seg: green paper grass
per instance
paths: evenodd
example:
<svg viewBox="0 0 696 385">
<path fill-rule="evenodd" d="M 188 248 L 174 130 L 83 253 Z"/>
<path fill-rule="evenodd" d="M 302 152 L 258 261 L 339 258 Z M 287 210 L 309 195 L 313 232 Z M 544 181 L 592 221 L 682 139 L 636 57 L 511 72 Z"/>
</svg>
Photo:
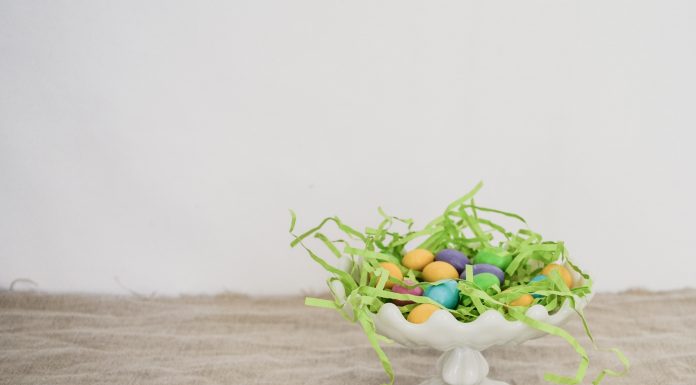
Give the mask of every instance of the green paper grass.
<svg viewBox="0 0 696 385">
<path fill-rule="evenodd" d="M 590 363 L 586 352 L 576 339 L 562 328 L 532 319 L 525 315 L 527 307 L 512 307 L 507 304 L 523 294 L 535 293 L 542 296 L 532 303 L 544 306 L 551 315 L 567 301 L 575 309 L 575 296 L 584 297 L 592 291 L 592 279 L 571 261 L 564 243 L 544 240 L 541 235 L 529 229 L 524 218 L 514 213 L 475 205 L 474 196 L 483 186 L 480 182 L 472 191 L 448 205 L 442 214 L 431 221 L 422 229 L 414 230 L 414 220 L 390 216 L 380 208 L 378 212 L 382 219 L 376 227 L 367 227 L 362 233 L 335 217 L 324 218 L 317 226 L 295 236 L 296 214 L 291 211 L 290 232 L 294 238 L 290 247 L 300 246 L 305 249 L 312 259 L 333 275 L 328 282 L 333 295 L 335 281 L 340 282 L 344 291 L 341 296 L 353 307 L 352 317 L 342 310 L 343 303 L 307 297 L 305 305 L 339 310 L 345 318 L 362 326 L 392 384 L 394 380 L 393 369 L 379 342 L 388 339 L 377 334 L 370 313 L 377 313 L 381 306 L 393 299 L 413 301 L 415 304 L 399 307 L 405 317 L 416 304 L 430 303 L 448 311 L 461 322 L 471 322 L 490 309 L 500 312 L 507 320 L 517 320 L 533 328 L 564 339 L 579 355 L 580 361 L 574 377 L 548 373 L 544 377 L 546 381 L 559 384 L 578 384 L 583 380 Z M 461 303 L 454 309 L 447 309 L 427 297 L 395 293 L 385 289 L 386 282 L 402 283 L 392 278 L 379 262 L 392 262 L 401 268 L 405 279 L 420 281 L 420 271 L 410 270 L 401 265 L 401 259 L 407 250 L 418 248 L 430 250 L 434 254 L 445 248 L 454 248 L 472 257 L 479 249 L 494 248 L 513 257 L 505 272 L 505 281 L 501 287 L 496 286 L 484 292 L 474 284 L 471 266 L 467 266 L 466 279 L 458 281 Z M 529 283 L 543 267 L 556 262 L 569 266 L 585 279 L 582 286 L 568 288 L 555 270 L 545 280 Z M 319 240 L 335 258 L 348 258 L 354 262 L 352 271 L 347 272 L 335 267 L 306 246 L 303 242 L 310 237 Z M 597 385 L 606 376 L 620 376 L 626 373 L 630 363 L 619 350 L 614 347 L 613 351 L 625 368 L 620 372 L 604 368 L 592 383 Z M 345 239 L 332 240 L 321 232 L 328 223 L 334 224 Z M 504 216 L 520 223 L 522 227 L 512 232 L 493 220 Z M 576 309 L 585 331 L 595 347 L 595 342 L 582 312 Z M 396 223 L 407 229 L 401 232 L 392 229 Z M 425 289 L 430 283 L 420 282 L 416 285 Z"/>
</svg>

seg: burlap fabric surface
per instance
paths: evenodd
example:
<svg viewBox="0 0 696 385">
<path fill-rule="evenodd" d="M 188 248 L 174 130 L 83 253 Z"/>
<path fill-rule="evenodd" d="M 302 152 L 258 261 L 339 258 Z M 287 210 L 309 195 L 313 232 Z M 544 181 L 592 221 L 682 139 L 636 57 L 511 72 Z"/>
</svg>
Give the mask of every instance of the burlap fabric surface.
<svg viewBox="0 0 696 385">
<path fill-rule="evenodd" d="M 0 384 L 11 384 L 285 384 L 379 384 L 388 380 L 360 328 L 345 321 L 334 311 L 304 307 L 301 297 L 273 298 L 250 298 L 236 295 L 145 299 L 129 296 L 54 295 L 0 291 Z M 696 384 L 696 290 L 655 293 L 632 291 L 616 294 L 598 294 L 585 312 L 601 347 L 620 347 L 632 361 L 632 372 L 624 378 L 607 378 L 605 384 Z M 491 365 L 491 377 L 515 384 L 543 384 L 542 375 L 548 371 L 564 374 L 573 374 L 579 359 L 572 349 L 559 338 L 549 336 L 518 346 L 492 348 L 484 353 Z M 432 375 L 439 352 L 427 349 L 411 349 L 392 344 L 384 348 L 394 364 L 397 385 L 414 385 Z M 610 353 L 592 351 L 587 338 L 579 338 L 590 352 L 592 364 L 586 384 L 601 367 L 619 368 L 619 364 Z M 567 326 L 575 336 L 583 336 L 580 323 L 573 322 Z"/>
</svg>

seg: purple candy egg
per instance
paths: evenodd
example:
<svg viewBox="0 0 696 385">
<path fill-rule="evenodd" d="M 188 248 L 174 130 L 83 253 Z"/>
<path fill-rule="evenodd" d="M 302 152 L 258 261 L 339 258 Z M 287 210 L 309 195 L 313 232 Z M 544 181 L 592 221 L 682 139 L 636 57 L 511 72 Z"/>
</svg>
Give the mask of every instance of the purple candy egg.
<svg viewBox="0 0 696 385">
<path fill-rule="evenodd" d="M 395 293 L 402 294 L 408 294 L 418 296 L 423 296 L 423 289 L 417 286 L 409 289 L 409 288 L 396 284 L 392 287 L 391 291 Z M 413 301 L 401 300 L 395 299 L 391 301 L 398 306 L 402 306 L 414 303 Z M 404 283 L 406 285 L 414 285 L 417 284 L 409 280 L 405 280 Z"/>
<path fill-rule="evenodd" d="M 496 276 L 499 280 L 501 285 L 503 284 L 505 275 L 503 271 L 498 267 L 494 265 L 486 264 L 474 264 L 473 267 L 473 274 L 476 275 L 482 273 L 490 273 Z M 465 280 L 465 272 L 463 272 L 460 278 Z"/>
<path fill-rule="evenodd" d="M 437 261 L 442 261 L 448 263 L 454 267 L 460 275 L 465 269 L 465 266 L 470 263 L 469 259 L 461 252 L 457 250 L 453 249 L 443 249 L 436 254 L 435 259 Z"/>
</svg>

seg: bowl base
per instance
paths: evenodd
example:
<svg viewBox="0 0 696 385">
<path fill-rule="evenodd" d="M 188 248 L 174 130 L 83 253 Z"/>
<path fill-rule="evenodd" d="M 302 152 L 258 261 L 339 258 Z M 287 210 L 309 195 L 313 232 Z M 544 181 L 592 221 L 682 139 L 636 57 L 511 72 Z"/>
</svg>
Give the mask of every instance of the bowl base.
<svg viewBox="0 0 696 385">
<path fill-rule="evenodd" d="M 488 379 L 489 366 L 481 352 L 465 347 L 460 347 L 444 352 L 437 362 L 437 371 L 441 376 L 429 379 L 419 385 L 508 385 L 507 383 Z"/>
</svg>

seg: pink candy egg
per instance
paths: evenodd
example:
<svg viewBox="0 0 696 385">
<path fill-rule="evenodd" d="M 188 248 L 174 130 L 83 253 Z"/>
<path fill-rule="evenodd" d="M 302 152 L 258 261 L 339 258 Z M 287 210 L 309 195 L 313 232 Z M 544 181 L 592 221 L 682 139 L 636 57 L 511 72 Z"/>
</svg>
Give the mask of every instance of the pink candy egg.
<svg viewBox="0 0 696 385">
<path fill-rule="evenodd" d="M 423 289 L 420 287 L 409 288 L 396 284 L 390 289 L 395 293 L 402 294 L 408 294 L 418 296 L 423 296 Z M 391 301 L 398 306 L 402 306 L 414 303 L 413 301 L 397 300 L 395 299 Z M 406 285 L 414 285 L 415 282 L 409 280 L 405 280 L 404 283 Z"/>
</svg>

